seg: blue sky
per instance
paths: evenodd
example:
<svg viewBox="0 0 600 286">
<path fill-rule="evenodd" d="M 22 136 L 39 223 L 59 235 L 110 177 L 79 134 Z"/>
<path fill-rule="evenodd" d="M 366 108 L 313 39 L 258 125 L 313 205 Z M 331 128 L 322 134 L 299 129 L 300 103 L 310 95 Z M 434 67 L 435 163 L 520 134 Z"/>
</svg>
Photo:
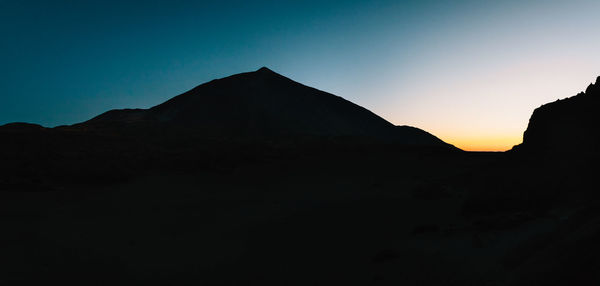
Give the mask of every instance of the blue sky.
<svg viewBox="0 0 600 286">
<path fill-rule="evenodd" d="M 600 42 L 598 36 L 600 1 L 373 1 L 179 1 L 0 1 L 0 31 L 3 39 L 0 49 L 0 124 L 21 121 L 53 126 L 84 121 L 108 109 L 153 106 L 208 80 L 266 66 L 297 81 L 341 96 L 371 110 L 397 125 L 412 125 L 426 130 L 449 142 L 470 150 L 504 150 L 519 142 L 533 108 L 547 102 L 576 94 L 600 74 Z"/>
</svg>

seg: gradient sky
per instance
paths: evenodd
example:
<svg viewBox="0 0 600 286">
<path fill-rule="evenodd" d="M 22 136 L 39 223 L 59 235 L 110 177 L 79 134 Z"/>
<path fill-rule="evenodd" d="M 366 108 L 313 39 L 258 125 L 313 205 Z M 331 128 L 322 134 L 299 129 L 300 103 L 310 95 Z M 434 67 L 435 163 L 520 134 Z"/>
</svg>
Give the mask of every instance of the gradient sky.
<svg viewBox="0 0 600 286">
<path fill-rule="evenodd" d="M 18 121 L 38 123 L 49 127 L 83 121 L 109 109 L 135 107 L 148 108 L 209 80 L 266 66 L 297 81 L 338 95 L 367 108 L 395 124 L 417 126 L 465 150 L 506 150 L 519 143 L 533 109 L 544 103 L 574 95 L 583 89 L 600 74 L 600 1 L 326 1 L 109 1 L 0 1 L 0 124 Z"/>
</svg>

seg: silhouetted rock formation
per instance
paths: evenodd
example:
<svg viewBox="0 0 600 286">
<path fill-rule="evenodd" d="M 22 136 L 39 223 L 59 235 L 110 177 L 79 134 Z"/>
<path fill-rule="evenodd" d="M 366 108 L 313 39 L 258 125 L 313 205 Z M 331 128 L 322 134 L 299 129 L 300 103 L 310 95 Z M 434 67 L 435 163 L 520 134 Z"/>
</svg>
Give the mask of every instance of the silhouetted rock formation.
<svg viewBox="0 0 600 286">
<path fill-rule="evenodd" d="M 581 92 L 575 96 L 543 105 L 535 110 L 529 121 L 528 127 L 523 136 L 523 144 L 515 148 L 530 152 L 577 153 L 583 155 L 591 152 L 596 153 L 600 151 L 600 140 L 598 128 L 600 124 L 600 76 L 594 84 L 590 84 L 585 92 Z"/>
<path fill-rule="evenodd" d="M 406 126 L 395 126 L 366 109 L 337 96 L 297 83 L 264 67 L 254 72 L 243 73 L 208 82 L 148 110 L 138 109 L 112 110 L 74 127 L 82 128 L 101 129 L 120 127 L 160 126 L 184 128 L 189 132 L 198 132 L 208 138 L 218 138 L 251 139 L 266 138 L 270 139 L 306 137 L 319 138 L 338 138 L 342 137 L 409 145 L 432 146 L 450 146 L 434 136 L 422 130 Z"/>
</svg>

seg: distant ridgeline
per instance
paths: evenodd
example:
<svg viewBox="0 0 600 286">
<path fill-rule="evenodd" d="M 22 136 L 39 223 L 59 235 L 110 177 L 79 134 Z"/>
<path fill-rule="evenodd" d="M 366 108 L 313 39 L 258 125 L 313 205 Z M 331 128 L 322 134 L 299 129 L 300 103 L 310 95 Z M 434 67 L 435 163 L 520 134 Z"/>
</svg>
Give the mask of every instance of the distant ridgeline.
<svg viewBox="0 0 600 286">
<path fill-rule="evenodd" d="M 514 147 L 513 150 L 534 153 L 546 153 L 551 152 L 557 154 L 577 154 L 581 155 L 596 154 L 600 153 L 600 138 L 599 134 L 600 118 L 600 77 L 598 77 L 595 84 L 590 84 L 586 91 L 565 99 L 545 104 L 534 110 L 526 130 L 523 137 L 523 143 Z"/>
</svg>

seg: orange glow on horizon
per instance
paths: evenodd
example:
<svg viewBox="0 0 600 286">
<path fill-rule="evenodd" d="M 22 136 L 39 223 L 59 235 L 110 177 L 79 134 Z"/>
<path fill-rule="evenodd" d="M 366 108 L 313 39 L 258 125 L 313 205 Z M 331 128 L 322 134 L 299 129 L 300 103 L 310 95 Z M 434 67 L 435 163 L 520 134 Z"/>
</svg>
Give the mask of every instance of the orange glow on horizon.
<svg viewBox="0 0 600 286">
<path fill-rule="evenodd" d="M 506 136 L 504 137 L 481 137 L 477 138 L 471 137 L 452 137 L 448 138 L 444 137 L 440 138 L 446 142 L 455 146 L 465 151 L 505 151 L 509 150 L 514 146 L 522 142 L 522 137 L 514 137 Z"/>
</svg>

